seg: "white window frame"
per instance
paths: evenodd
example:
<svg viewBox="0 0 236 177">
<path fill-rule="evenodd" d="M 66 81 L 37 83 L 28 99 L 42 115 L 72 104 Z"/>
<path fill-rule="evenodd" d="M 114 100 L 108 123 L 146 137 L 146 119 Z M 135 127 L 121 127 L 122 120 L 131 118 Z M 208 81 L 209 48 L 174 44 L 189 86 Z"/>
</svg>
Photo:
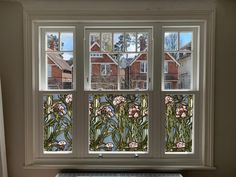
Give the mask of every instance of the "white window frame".
<svg viewBox="0 0 236 177">
<path fill-rule="evenodd" d="M 83 42 L 83 29 L 86 25 L 86 20 L 64 20 L 59 22 L 55 20 L 49 21 L 43 17 L 34 16 L 25 12 L 25 28 L 24 32 L 25 36 L 25 96 L 25 140 L 26 168 L 36 168 L 43 165 L 46 168 L 82 168 L 87 169 L 91 168 L 112 169 L 116 168 L 135 169 L 183 169 L 199 169 L 214 168 L 213 161 L 213 113 L 214 59 L 214 12 L 210 11 L 206 13 L 204 11 L 194 16 L 194 13 L 186 13 L 183 20 L 181 15 L 176 12 L 172 19 L 167 21 L 163 16 L 155 17 L 148 17 L 153 20 L 147 20 L 137 16 L 142 20 L 133 22 L 134 25 L 147 24 L 154 27 L 154 36 L 158 40 L 152 41 L 155 47 L 154 54 L 154 65 L 159 67 L 159 72 L 162 67 L 161 59 L 162 55 L 160 51 L 162 51 L 162 26 L 182 26 L 195 25 L 200 26 L 200 33 L 198 37 L 201 42 L 199 57 L 202 61 L 200 61 L 200 65 L 199 77 L 204 78 L 204 82 L 198 86 L 202 89 L 201 94 L 202 100 L 196 100 L 197 104 L 204 103 L 201 107 L 202 111 L 196 110 L 202 114 L 196 115 L 202 117 L 198 124 L 200 135 L 199 148 L 191 158 L 186 154 L 179 154 L 175 155 L 160 153 L 160 149 L 152 149 L 152 147 L 164 147 L 161 143 L 152 139 L 150 143 L 150 149 L 152 153 L 150 157 L 141 156 L 137 157 L 132 155 L 128 157 L 124 156 L 113 158 L 115 157 L 104 156 L 102 160 L 97 155 L 89 158 L 84 154 L 85 148 L 79 150 L 75 148 L 80 146 L 88 136 L 82 132 L 81 136 L 81 140 L 73 144 L 74 153 L 70 154 L 48 154 L 45 156 L 39 153 L 38 139 L 40 130 L 37 125 L 39 125 L 37 108 L 39 103 L 37 91 L 38 86 L 37 82 L 38 64 L 38 51 L 39 45 L 38 32 L 38 26 L 51 26 L 55 27 L 62 26 L 66 27 L 71 26 L 75 27 L 76 45 L 81 47 L 76 50 L 75 58 L 78 59 L 84 58 L 83 53 L 84 49 Z M 155 92 L 150 91 L 151 96 L 154 98 L 150 104 L 150 116 L 156 115 L 164 108 L 158 107 L 155 109 L 154 105 L 159 105 L 165 91 L 160 95 L 160 91 L 163 86 L 153 85 L 153 90 L 160 90 Z M 164 132 L 160 120 L 153 120 L 152 124 L 149 122 L 151 131 L 164 137 L 162 132 Z M 77 81 L 86 78 L 83 74 L 84 70 L 82 69 L 75 74 L 76 78 L 76 88 L 79 92 L 83 93 L 84 84 Z M 132 21 L 122 20 L 118 20 L 106 21 L 101 16 L 100 20 L 106 25 L 120 24 L 122 21 L 122 25 L 131 24 Z M 82 105 L 89 102 L 79 102 L 74 104 L 74 108 L 81 112 L 80 116 L 87 117 Z M 74 134 L 78 134 L 78 130 L 88 123 L 81 119 L 81 122 L 74 121 Z M 152 77 L 154 83 L 161 83 L 161 77 L 157 70 L 153 70 L 153 76 L 159 75 L 160 77 Z M 73 98 L 86 100 L 86 95 L 77 94 L 72 89 Z M 90 17 L 95 25 L 99 25 L 101 21 L 93 20 L 94 17 Z M 83 60 L 77 60 L 78 65 L 84 64 Z M 168 93 L 177 93 L 168 90 Z M 63 94 L 69 91 L 62 91 Z M 155 123 L 156 127 L 152 127 Z"/>
<path fill-rule="evenodd" d="M 140 73 L 147 73 L 147 69 L 148 71 L 147 66 L 147 62 L 145 61 L 140 61 Z M 143 66 L 143 71 L 142 68 L 142 64 Z"/>
<path fill-rule="evenodd" d="M 111 69 L 111 65 L 106 63 L 101 63 L 100 66 L 101 66 L 100 70 L 100 74 L 103 76 L 107 76 L 110 75 L 110 72 L 107 71 L 107 68 L 108 66 L 110 70 Z M 103 74 L 102 70 L 102 66 L 104 66 L 104 71 L 105 71 Z"/>
</svg>

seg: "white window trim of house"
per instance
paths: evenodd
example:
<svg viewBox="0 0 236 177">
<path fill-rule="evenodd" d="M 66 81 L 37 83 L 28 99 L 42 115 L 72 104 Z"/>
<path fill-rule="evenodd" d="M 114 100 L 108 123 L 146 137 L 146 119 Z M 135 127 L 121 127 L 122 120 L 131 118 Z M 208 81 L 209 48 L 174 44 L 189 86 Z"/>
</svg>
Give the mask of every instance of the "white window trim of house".
<svg viewBox="0 0 236 177">
<path fill-rule="evenodd" d="M 147 69 L 148 71 L 147 66 L 147 62 L 145 61 L 140 61 L 140 73 L 147 73 Z M 143 68 L 142 70 L 142 66 L 143 64 Z"/>
<path fill-rule="evenodd" d="M 111 65 L 106 63 L 107 64 L 103 63 L 99 66 L 101 67 L 100 70 L 101 75 L 104 76 L 110 75 L 110 71 L 107 71 L 107 67 L 109 67 L 109 69 L 111 69 Z M 102 66 L 104 66 L 104 71 L 106 72 L 102 72 Z"/>
<path fill-rule="evenodd" d="M 72 168 L 89 169 L 94 168 L 99 169 L 160 169 L 168 170 L 193 169 L 210 169 L 214 168 L 213 159 L 213 128 L 214 78 L 214 22 L 215 14 L 213 10 L 204 11 L 185 12 L 173 11 L 171 16 L 168 11 L 160 13 L 156 12 L 156 16 L 151 15 L 144 17 L 142 13 L 135 17 L 140 20 L 133 21 L 131 16 L 127 14 L 128 20 L 122 18 L 121 14 L 108 12 L 110 20 L 101 16 L 97 19 L 95 13 L 87 18 L 79 13 L 77 15 L 65 16 L 69 20 L 59 19 L 54 17 L 46 16 L 42 12 L 36 15 L 29 11 L 25 11 L 24 16 L 24 34 L 25 42 L 24 46 L 25 60 L 24 64 L 25 68 L 24 78 L 25 82 L 25 161 L 26 168 L 52 168 L 56 169 L 67 168 Z M 152 34 L 158 39 L 152 44 L 155 46 L 154 53 L 154 65 L 161 69 L 162 47 L 161 41 L 162 33 L 162 26 L 177 26 L 199 25 L 201 31 L 199 37 L 201 44 L 199 58 L 201 57 L 199 77 L 205 80 L 198 88 L 203 90 L 201 93 L 203 100 L 202 110 L 201 114 L 197 115 L 203 117 L 197 126 L 201 128 L 201 137 L 199 142 L 200 151 L 196 150 L 193 155 L 185 154 L 165 154 L 157 149 L 152 149 L 152 147 L 163 147 L 160 142 L 150 139 L 150 146 L 152 153 L 150 157 L 129 155 L 129 157 L 107 157 L 104 155 L 102 159 L 97 156 L 87 158 L 84 153 L 86 149 L 75 149 L 81 146 L 87 137 L 86 132 L 81 132 L 81 139 L 73 145 L 73 153 L 69 154 L 41 154 L 37 145 L 39 141 L 39 131 L 37 124 L 38 113 L 36 108 L 40 106 L 35 101 L 38 97 L 36 88 L 37 84 L 36 76 L 38 71 L 38 50 L 39 46 L 38 35 L 38 26 L 55 26 L 75 27 L 76 43 L 79 48 L 77 48 L 75 57 L 79 65 L 83 65 L 83 53 L 84 49 L 83 44 L 84 39 L 83 35 L 84 31 L 83 27 L 89 24 L 97 25 L 103 23 L 108 26 L 112 26 L 116 23 L 126 27 L 126 23 L 136 26 L 142 24 L 147 24 L 153 26 L 155 30 L 160 32 Z M 165 92 L 160 95 L 158 91 L 151 93 L 151 96 L 156 98 L 157 101 L 150 103 L 150 115 L 157 115 L 161 108 L 154 109 L 153 105 L 160 105 L 160 100 Z M 79 93 L 83 93 L 84 83 L 78 81 L 83 75 L 83 68 L 78 71 L 76 77 L 76 87 Z M 74 121 L 74 135 L 85 125 L 87 121 L 81 119 L 81 122 Z M 150 132 L 154 129 L 164 137 L 160 120 L 155 120 L 152 124 L 154 123 L 158 126 L 154 128 L 150 125 Z M 80 101 L 73 107 L 82 112 L 80 116 L 85 117 L 87 116 L 81 105 L 87 102 Z M 87 100 L 86 95 L 76 94 L 74 90 L 71 91 L 75 99 Z M 161 82 L 161 77 L 152 77 L 156 83 Z M 161 87 L 154 85 L 153 90 L 161 90 Z M 153 76 L 159 75 L 157 70 L 153 70 Z M 164 14 L 168 15 L 168 21 L 165 15 Z M 177 93 L 169 91 L 168 93 Z M 67 93 L 66 90 L 61 92 Z M 58 11 L 58 17 L 60 12 Z"/>
</svg>

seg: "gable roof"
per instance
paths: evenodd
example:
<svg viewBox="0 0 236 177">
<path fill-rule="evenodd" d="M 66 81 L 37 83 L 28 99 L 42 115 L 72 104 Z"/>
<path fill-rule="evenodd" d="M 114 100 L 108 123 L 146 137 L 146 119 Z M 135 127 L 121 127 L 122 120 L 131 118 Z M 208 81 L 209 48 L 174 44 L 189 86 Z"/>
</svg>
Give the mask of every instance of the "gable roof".
<svg viewBox="0 0 236 177">
<path fill-rule="evenodd" d="M 58 67 L 62 70 L 72 71 L 72 70 L 71 66 L 67 63 L 59 53 L 55 52 L 51 53 L 47 53 L 47 55 Z"/>
<path fill-rule="evenodd" d="M 166 52 L 165 55 L 166 55 L 172 60 L 179 66 L 180 66 L 180 63 L 168 52 Z"/>
</svg>

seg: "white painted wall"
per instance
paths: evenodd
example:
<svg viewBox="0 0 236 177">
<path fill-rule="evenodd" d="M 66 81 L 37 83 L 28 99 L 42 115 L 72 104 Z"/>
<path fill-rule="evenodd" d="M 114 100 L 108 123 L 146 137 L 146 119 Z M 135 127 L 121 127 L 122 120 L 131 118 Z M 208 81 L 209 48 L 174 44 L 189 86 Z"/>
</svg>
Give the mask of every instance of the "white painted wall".
<svg viewBox="0 0 236 177">
<path fill-rule="evenodd" d="M 7 153 L 9 173 L 9 177 L 54 177 L 58 170 L 32 170 L 24 169 L 24 124 L 23 85 L 24 79 L 23 75 L 24 71 L 23 62 L 23 20 L 22 16 L 23 10 L 20 3 L 12 2 L 0 2 L 0 76 L 2 79 L 3 103 L 4 111 Z M 235 106 L 236 94 L 234 94 L 236 89 L 235 71 L 236 63 L 236 58 L 232 51 L 235 51 L 236 29 L 236 2 L 228 0 L 217 0 L 216 41 L 216 52 L 215 95 L 215 165 L 217 169 L 213 171 L 183 171 L 184 177 L 236 177 L 236 135 L 235 131 L 236 119 Z M 140 5 L 138 0 L 135 6 L 139 9 L 145 8 L 149 12 L 147 8 L 157 10 L 159 6 L 155 6 L 155 1 L 150 2 L 145 0 L 145 7 Z M 164 5 L 170 9 L 174 7 L 173 0 L 165 0 Z M 84 0 L 81 4 L 85 11 L 89 7 Z M 94 8 L 99 8 L 106 6 L 101 4 L 97 6 L 90 4 Z M 180 3 L 185 7 L 183 0 L 175 0 Z M 107 6 L 111 7 L 113 2 L 107 2 Z M 118 0 L 114 2 L 117 5 L 122 4 Z M 196 4 L 201 1 L 192 1 Z M 40 5 L 36 2 L 35 6 Z M 125 9 L 130 7 L 123 6 Z"/>
</svg>

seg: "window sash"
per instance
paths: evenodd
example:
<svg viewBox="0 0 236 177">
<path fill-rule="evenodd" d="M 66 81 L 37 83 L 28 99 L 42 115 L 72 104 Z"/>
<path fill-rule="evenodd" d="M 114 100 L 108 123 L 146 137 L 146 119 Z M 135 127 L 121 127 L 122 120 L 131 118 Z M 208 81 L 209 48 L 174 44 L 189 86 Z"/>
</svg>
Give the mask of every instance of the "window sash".
<svg viewBox="0 0 236 177">
<path fill-rule="evenodd" d="M 152 140 L 152 144 L 150 148 L 151 150 L 152 148 L 152 155 L 151 153 L 147 156 L 151 156 L 153 155 L 158 158 L 166 157 L 171 159 L 172 158 L 176 158 L 186 156 L 182 154 L 173 155 L 165 154 L 163 157 L 163 153 L 161 153 L 157 152 L 161 149 L 157 150 L 154 150 L 153 147 L 158 147 L 160 142 L 157 143 Z M 75 152 L 74 151 L 72 156 L 75 157 L 99 157 L 96 155 L 90 155 L 86 154 L 86 148 L 85 148 L 80 145 L 78 145 L 82 143 L 76 143 L 76 148 L 81 147 L 83 147 L 79 150 L 77 150 L 74 148 L 77 152 Z M 67 154 L 61 154 L 63 155 L 58 154 L 54 155 L 55 154 L 48 154 L 45 156 L 44 154 L 40 156 L 43 157 L 50 157 L 48 158 L 57 157 L 66 157 L 69 155 Z M 160 102 L 159 98 L 162 97 L 158 95 L 158 94 L 151 91 L 146 91 L 150 94 L 152 98 L 154 94 L 156 96 L 157 100 L 151 100 L 151 102 L 159 103 Z M 78 95 L 84 92 L 85 93 L 91 93 L 91 91 L 85 91 L 85 92 L 81 90 L 81 84 L 79 89 L 78 87 L 78 89 L 79 91 L 72 94 L 75 94 L 75 98 L 78 98 Z M 182 90 L 178 90 L 177 92 L 185 94 L 188 93 L 195 93 L 194 91 Z M 157 46 L 157 49 L 160 49 L 162 45 L 160 41 L 158 42 L 155 41 L 155 46 Z M 156 33 L 153 35 L 160 39 L 160 31 L 156 31 L 155 29 L 154 33 Z M 134 155 L 122 155 L 118 157 L 131 157 Z M 105 155 L 104 157 L 112 158 L 115 156 L 113 155 Z M 64 91 L 61 91 L 59 90 L 54 92 L 57 93 L 64 93 Z M 161 26 L 155 25 L 154 24 L 155 27 L 154 28 L 156 29 Z M 82 113 L 82 115 L 86 115 L 85 111 L 81 111 Z M 123 91 L 129 93 L 133 93 L 133 91 Z M 156 115 L 157 115 L 156 111 L 152 111 L 155 112 L 151 114 Z M 168 94 L 173 92 L 171 90 L 169 91 L 168 89 Z M 47 93 L 47 91 L 40 91 L 43 93 Z M 119 91 L 116 92 L 112 91 L 111 92 L 115 93 L 119 93 Z M 155 82 L 160 79 L 155 79 L 154 83 Z M 78 126 L 78 122 L 74 124 Z M 79 45 L 80 41 L 79 43 L 77 38 L 77 42 Z M 54 91 L 50 91 L 50 93 L 53 93 Z M 78 131 L 79 130 L 74 130 L 74 132 Z M 155 90 L 158 87 L 154 87 Z M 176 94 L 176 91 L 172 93 Z M 149 108 L 153 110 L 155 109 L 153 108 Z M 186 157 L 190 157 L 188 154 Z M 81 35 L 80 39 L 83 38 Z M 81 121 L 84 123 L 85 123 L 85 121 Z M 79 153 L 78 151 L 82 150 Z M 159 60 L 157 63 L 160 62 Z M 80 126 L 77 127 L 81 127 L 81 124 Z M 78 29 L 77 29 L 78 31 L 80 30 Z M 159 36 L 157 34 L 158 32 Z M 159 64 L 158 68 L 160 66 Z M 159 77 L 160 76 L 156 77 L 159 78 Z M 163 93 L 165 92 L 163 91 L 162 91 Z M 154 129 L 153 132 L 155 132 Z M 196 156 L 196 154 L 193 155 Z M 87 96 L 83 97 L 84 98 Z M 160 131 L 159 129 L 158 132 Z M 85 137 L 84 140 L 86 139 Z"/>
</svg>

